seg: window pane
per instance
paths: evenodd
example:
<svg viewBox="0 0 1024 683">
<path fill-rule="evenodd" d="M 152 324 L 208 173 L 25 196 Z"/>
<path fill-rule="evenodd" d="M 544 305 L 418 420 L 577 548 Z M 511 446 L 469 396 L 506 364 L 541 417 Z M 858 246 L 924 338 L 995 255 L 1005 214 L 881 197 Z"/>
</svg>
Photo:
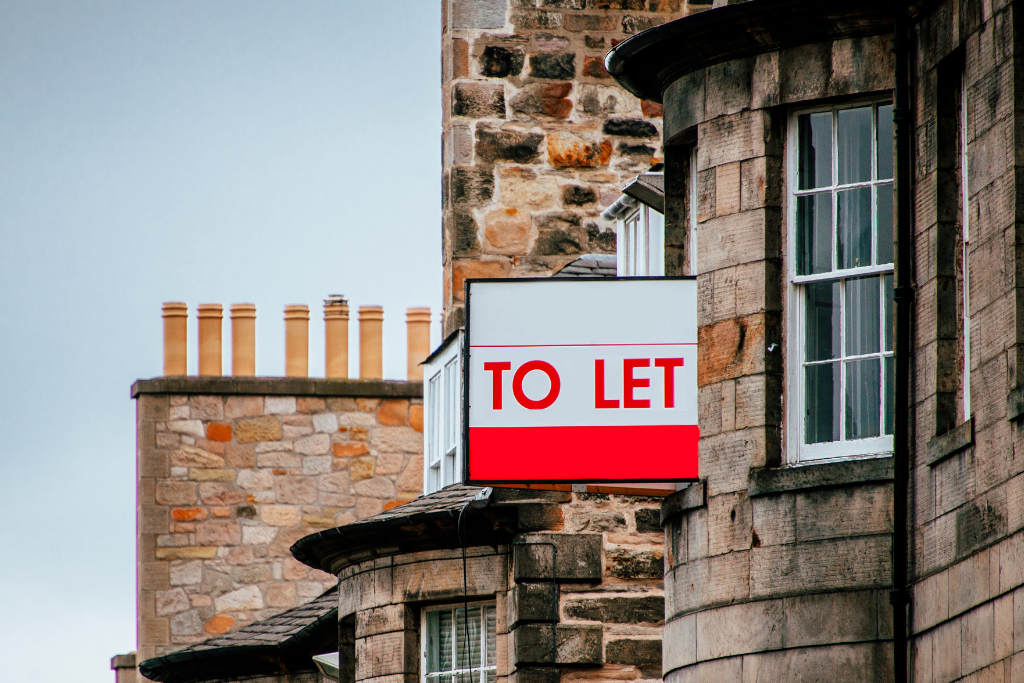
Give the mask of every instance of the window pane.
<svg viewBox="0 0 1024 683">
<path fill-rule="evenodd" d="M 452 633 L 453 627 L 451 611 L 445 610 L 431 614 L 437 614 L 438 620 L 438 671 L 449 671 L 453 669 L 452 652 Z"/>
<path fill-rule="evenodd" d="M 891 436 L 894 432 L 894 405 L 895 371 L 895 360 L 893 356 L 889 356 L 884 359 L 885 383 L 885 395 L 884 408 L 885 412 L 884 421 L 884 433 Z"/>
<path fill-rule="evenodd" d="M 863 108 L 839 110 L 838 115 L 837 136 L 838 184 L 871 181 L 872 123 L 872 107 L 861 107 Z"/>
<path fill-rule="evenodd" d="M 867 187 L 837 192 L 837 226 L 838 230 L 837 259 L 840 268 L 853 268 L 871 265 L 871 189 Z"/>
<path fill-rule="evenodd" d="M 487 666 L 495 666 L 497 661 L 496 652 L 496 607 L 492 606 L 488 606 L 484 608 L 486 625 L 486 647 L 484 664 Z"/>
<path fill-rule="evenodd" d="M 847 363 L 846 392 L 846 439 L 858 439 L 879 436 L 880 398 L 880 359 L 874 358 Z"/>
<path fill-rule="evenodd" d="M 839 441 L 840 394 L 841 383 L 840 376 L 840 362 L 809 366 L 805 368 L 805 442 L 809 444 Z"/>
<path fill-rule="evenodd" d="M 845 300 L 846 356 L 853 356 L 880 352 L 880 290 L 878 277 L 849 279 L 846 283 Z"/>
<path fill-rule="evenodd" d="M 876 255 L 876 263 L 881 264 L 893 263 L 894 259 L 893 230 L 893 186 L 890 182 L 876 187 Z"/>
<path fill-rule="evenodd" d="M 832 112 L 821 113 L 801 115 L 798 120 L 799 170 L 799 189 L 808 189 L 831 186 L 832 144 Z"/>
<path fill-rule="evenodd" d="M 884 314 L 883 317 L 883 347 L 885 351 L 893 351 L 893 320 L 894 290 L 893 275 L 886 275 L 882 277 L 883 289 L 882 293 Z"/>
<path fill-rule="evenodd" d="M 797 274 L 804 275 L 822 273 L 832 271 L 832 209 L 830 193 L 800 196 L 797 200 L 797 232 L 796 241 L 797 263 Z"/>
<path fill-rule="evenodd" d="M 481 611 L 479 607 L 470 608 L 468 623 L 466 622 L 464 609 L 457 609 L 456 639 L 458 644 L 458 668 L 482 667 L 481 652 Z M 469 645 L 467 649 L 467 636 L 469 640 Z"/>
<path fill-rule="evenodd" d="M 840 356 L 840 286 L 838 282 L 809 283 L 806 287 L 807 297 L 805 315 L 806 338 L 805 361 L 829 360 Z"/>
<path fill-rule="evenodd" d="M 877 179 L 888 179 L 893 178 L 893 105 L 885 105 L 879 107 L 877 111 Z"/>
</svg>

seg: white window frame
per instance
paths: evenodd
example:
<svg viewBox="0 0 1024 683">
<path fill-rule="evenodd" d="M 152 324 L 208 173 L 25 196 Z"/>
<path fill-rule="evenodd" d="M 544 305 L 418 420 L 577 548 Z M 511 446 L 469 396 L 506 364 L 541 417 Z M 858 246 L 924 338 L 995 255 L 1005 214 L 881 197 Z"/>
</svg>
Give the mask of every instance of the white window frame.
<svg viewBox="0 0 1024 683">
<path fill-rule="evenodd" d="M 786 372 L 787 394 L 786 440 L 787 462 L 794 465 L 816 462 L 890 456 L 893 451 L 893 436 L 882 433 L 879 437 L 845 440 L 845 409 L 840 410 L 840 441 L 805 445 L 805 406 L 803 360 L 805 349 L 804 310 L 804 284 L 825 281 L 848 281 L 861 276 L 894 274 L 894 264 L 874 265 L 845 269 L 835 268 L 827 273 L 798 276 L 796 270 L 797 197 L 810 192 L 798 190 L 799 156 L 798 120 L 801 115 L 889 104 L 892 100 L 891 96 L 794 109 L 790 112 L 787 133 L 787 245 L 786 252 L 787 306 L 787 365 Z M 877 178 L 877 114 L 872 119 L 871 181 L 833 187 L 833 203 L 832 216 L 836 217 L 835 188 L 877 185 L 896 181 Z M 837 178 L 838 151 L 837 128 L 832 126 L 832 179 Z M 841 406 L 845 406 L 845 368 L 840 374 L 843 383 L 840 392 Z M 887 407 L 883 405 L 880 412 L 880 431 L 884 432 L 885 414 Z M 871 209 L 874 217 L 878 209 L 873 192 Z M 879 354 L 883 359 L 895 352 L 883 350 Z M 884 321 L 885 302 L 880 300 L 880 311 Z M 885 376 L 883 360 L 882 393 L 884 401 Z M 846 330 L 841 328 L 840 335 L 845 338 Z M 836 258 L 833 240 L 832 259 Z M 840 305 L 846 306 L 841 294 Z"/>
<path fill-rule="evenodd" d="M 433 606 L 423 608 L 421 615 L 421 683 L 457 683 L 457 675 L 472 671 L 479 674 L 476 683 L 487 683 L 487 672 L 493 670 L 497 679 L 497 644 L 493 653 L 487 653 L 487 638 L 486 619 L 484 615 L 484 609 L 490 607 L 496 611 L 496 601 L 472 601 L 467 604 L 462 603 Z M 443 672 L 442 676 L 433 676 L 428 678 L 428 652 L 430 636 L 428 622 L 429 614 L 438 612 L 449 611 L 453 613 L 453 628 L 457 626 L 456 611 L 467 608 L 472 609 L 476 607 L 481 608 L 481 616 L 482 626 L 480 630 L 481 644 L 481 652 L 488 663 L 483 666 L 474 666 L 464 669 L 453 669 L 449 672 Z M 457 637 L 452 637 L 452 662 L 457 665 Z M 497 632 L 494 639 L 497 641 Z"/>
<path fill-rule="evenodd" d="M 463 334 L 461 330 L 446 346 L 424 363 L 424 494 L 432 493 L 445 487 L 462 481 L 462 358 Z"/>
<path fill-rule="evenodd" d="M 638 201 L 633 210 L 625 216 L 617 221 L 617 273 L 619 277 L 664 276 L 664 217 L 660 212 Z"/>
</svg>

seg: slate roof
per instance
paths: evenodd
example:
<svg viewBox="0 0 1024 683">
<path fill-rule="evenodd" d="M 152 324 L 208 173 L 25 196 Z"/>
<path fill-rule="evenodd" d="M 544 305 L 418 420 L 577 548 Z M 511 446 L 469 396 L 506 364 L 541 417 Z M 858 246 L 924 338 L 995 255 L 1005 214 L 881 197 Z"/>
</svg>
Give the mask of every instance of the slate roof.
<svg viewBox="0 0 1024 683">
<path fill-rule="evenodd" d="M 140 666 L 141 673 L 151 680 L 169 683 L 194 683 L 200 681 L 234 680 L 243 675 L 273 674 L 313 670 L 312 655 L 337 650 L 337 626 L 338 588 L 333 587 L 308 603 L 238 629 L 166 655 L 144 661 Z"/>
<path fill-rule="evenodd" d="M 613 254 L 586 254 L 568 264 L 551 277 L 558 278 L 599 277 L 616 277 L 617 271 L 617 257 Z"/>
</svg>

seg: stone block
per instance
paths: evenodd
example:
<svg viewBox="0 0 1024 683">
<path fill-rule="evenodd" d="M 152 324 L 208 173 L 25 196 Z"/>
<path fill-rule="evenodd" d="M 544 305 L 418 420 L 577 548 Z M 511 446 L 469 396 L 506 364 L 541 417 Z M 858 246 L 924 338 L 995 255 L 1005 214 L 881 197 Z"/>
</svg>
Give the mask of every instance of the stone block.
<svg viewBox="0 0 1024 683">
<path fill-rule="evenodd" d="M 415 631 L 417 627 L 414 611 L 407 605 L 396 604 L 383 606 L 358 612 L 356 616 L 356 637 L 360 638 L 385 633 L 405 631 Z"/>
<path fill-rule="evenodd" d="M 911 626 L 912 632 L 920 632 L 946 620 L 949 614 L 948 571 L 941 571 L 926 578 L 915 584 L 912 589 L 912 596 L 914 608 L 911 612 L 912 619 Z"/>
<path fill-rule="evenodd" d="M 771 121 L 769 112 L 761 110 L 743 112 L 728 116 L 722 116 L 701 124 L 699 132 L 701 143 L 698 149 L 698 169 L 708 169 L 728 163 L 764 156 L 769 149 L 766 144 L 771 132 Z"/>
<path fill-rule="evenodd" d="M 796 542 L 796 513 L 795 496 L 791 494 L 783 494 L 778 496 L 765 496 L 752 499 L 752 517 L 753 521 L 752 540 L 752 547 L 780 545 Z"/>
<path fill-rule="evenodd" d="M 565 599 L 562 610 L 568 619 L 596 621 L 606 623 L 629 624 L 647 623 L 658 624 L 664 620 L 665 598 L 658 595 L 641 595 L 618 595 L 610 597 L 573 597 Z M 524 584 L 529 586 L 550 590 L 547 586 L 540 584 Z M 550 620 L 550 596 L 548 596 L 547 609 Z"/>
<path fill-rule="evenodd" d="M 998 592 L 1005 592 L 1024 584 L 1024 533 L 1016 533 L 1000 543 L 998 547 L 999 580 Z M 992 586 L 992 593 L 996 592 L 996 587 Z"/>
<path fill-rule="evenodd" d="M 543 53 L 531 55 L 530 60 L 530 77 L 535 78 L 559 80 L 572 80 L 575 75 L 575 53 Z"/>
<path fill-rule="evenodd" d="M 235 469 L 205 469 L 193 468 L 189 470 L 189 479 L 196 481 L 211 481 L 234 482 L 236 475 Z"/>
<path fill-rule="evenodd" d="M 289 506 L 277 505 L 266 505 L 261 508 L 260 513 L 262 521 L 270 526 L 283 527 L 296 526 L 300 524 L 301 520 L 301 513 L 299 508 Z"/>
<path fill-rule="evenodd" d="M 596 581 L 601 579 L 601 555 L 603 543 L 601 534 L 586 533 L 570 534 L 525 534 L 519 537 L 520 542 L 515 545 L 515 581 L 550 581 L 553 577 L 560 580 Z M 553 554 L 557 555 L 553 573 L 552 560 Z"/>
<path fill-rule="evenodd" d="M 279 441 L 282 437 L 281 422 L 275 417 L 268 415 L 254 418 L 239 420 L 235 425 L 235 438 L 240 443 Z"/>
<path fill-rule="evenodd" d="M 792 648 L 843 642 L 871 641 L 877 637 L 877 596 L 884 591 L 867 591 L 835 592 L 786 598 L 781 601 L 785 614 L 785 627 L 783 635 L 783 647 Z"/>
<path fill-rule="evenodd" d="M 492 45 L 485 47 L 479 61 L 481 75 L 489 77 L 502 78 L 509 76 L 516 76 L 521 73 L 525 60 L 525 50 L 521 47 L 508 47 Z"/>
<path fill-rule="evenodd" d="M 709 498 L 708 503 L 708 554 L 713 556 L 737 550 L 745 550 L 751 547 L 752 514 L 751 505 L 744 492 L 735 492 Z"/>
<path fill-rule="evenodd" d="M 668 672 L 664 679 L 665 683 L 704 683 L 708 681 L 721 682 L 738 682 L 747 683 L 747 679 L 743 679 L 743 657 L 738 657 L 703 662 L 699 662 L 694 665 L 674 669 Z M 780 679 L 763 679 L 767 680 L 782 680 Z M 749 679 L 753 682 L 757 679 Z"/>
<path fill-rule="evenodd" d="M 509 629 L 515 629 L 518 625 L 530 622 L 548 622 L 557 621 L 557 610 L 553 611 L 554 593 L 553 585 L 549 583 L 523 583 L 513 587 L 508 605 L 509 612 L 508 617 Z"/>
<path fill-rule="evenodd" d="M 654 668 L 660 671 L 662 667 L 662 640 L 650 638 L 616 638 L 608 641 L 605 647 L 605 661 L 610 664 L 632 665 L 642 668 Z"/>
<path fill-rule="evenodd" d="M 556 664 L 602 664 L 603 627 L 598 626 L 560 625 L 555 628 L 555 645 L 557 649 Z M 533 624 L 526 624 L 511 631 L 516 666 L 524 664 L 552 664 L 552 629 L 551 625 Z"/>
<path fill-rule="evenodd" d="M 776 546 L 756 548 L 751 551 L 750 570 L 750 596 L 767 596 L 808 591 L 865 588 L 887 585 L 891 577 L 890 558 L 891 537 L 886 535 L 802 543 L 790 546 Z"/>
<path fill-rule="evenodd" d="M 450 8 L 450 18 L 452 29 L 496 29 L 504 27 L 507 4 L 507 0 L 452 0 Z"/>
<path fill-rule="evenodd" d="M 945 682 L 961 678 L 961 660 L 962 646 L 961 621 L 957 618 L 939 625 L 932 633 L 932 648 L 933 652 L 932 675 L 934 681 Z"/>
<path fill-rule="evenodd" d="M 1012 593 L 1001 596 L 992 602 L 994 615 L 993 624 L 993 661 L 998 661 L 1010 656 L 1014 651 L 1015 626 L 1014 621 L 1014 597 Z"/>
<path fill-rule="evenodd" d="M 590 168 L 607 165 L 610 159 L 612 151 L 611 141 L 600 139 L 593 139 L 567 131 L 560 131 L 548 134 L 547 139 L 548 162 L 553 166 L 560 167 Z"/>
<path fill-rule="evenodd" d="M 696 616 L 696 656 L 699 661 L 780 648 L 782 644 L 784 612 L 781 600 L 766 600 L 716 608 L 699 612 Z"/>
<path fill-rule="evenodd" d="M 990 578 L 989 551 L 985 550 L 949 567 L 948 571 L 949 599 L 949 616 L 952 617 L 962 613 L 987 600 L 990 594 Z"/>
<path fill-rule="evenodd" d="M 988 602 L 962 615 L 962 672 L 966 674 L 980 669 L 994 662 L 994 607 L 992 602 Z"/>
<path fill-rule="evenodd" d="M 504 86 L 500 83 L 478 82 L 457 82 L 452 89 L 452 115 L 479 119 L 484 118 L 490 118 L 505 119 L 505 105 Z"/>
<path fill-rule="evenodd" d="M 172 481 L 164 480 L 158 482 L 156 486 L 155 497 L 156 502 L 166 505 L 183 506 L 191 505 L 197 502 L 197 484 L 192 482 Z"/>
<path fill-rule="evenodd" d="M 747 598 L 750 594 L 750 550 L 696 560 L 666 572 L 666 618 L 670 619 L 682 613 L 727 604 Z"/>
<path fill-rule="evenodd" d="M 707 95 L 705 117 L 709 119 L 717 117 L 735 114 L 750 107 L 752 91 L 752 75 L 754 67 L 754 58 L 730 60 L 710 66 L 706 70 Z"/>
<path fill-rule="evenodd" d="M 522 115 L 536 115 L 562 119 L 566 118 L 572 113 L 573 103 L 568 97 L 572 89 L 571 83 L 556 83 L 552 84 L 528 84 L 510 100 L 510 105 L 513 111 Z"/>
<path fill-rule="evenodd" d="M 745 683 L 753 683 L 757 681 L 801 681 L 826 680 L 836 683 L 854 683 L 868 680 L 877 681 L 892 680 L 891 645 L 879 643 L 836 644 L 828 647 L 786 649 L 774 652 L 752 654 L 742 657 L 742 678 L 735 678 Z"/>
<path fill-rule="evenodd" d="M 185 547 L 156 548 L 155 553 L 155 557 L 159 560 L 178 560 L 201 559 L 213 559 L 217 553 L 217 547 L 212 546 L 206 547 L 185 546 Z"/>
<path fill-rule="evenodd" d="M 663 674 L 667 674 L 681 667 L 693 664 L 696 660 L 696 614 L 690 614 L 685 616 L 666 622 L 663 634 Z"/>
<path fill-rule="evenodd" d="M 866 485 L 864 486 L 827 489 L 796 493 L 796 525 L 798 541 L 802 541 L 886 533 L 892 533 L 892 496 L 891 487 L 887 485 Z"/>
<path fill-rule="evenodd" d="M 606 550 L 606 564 L 605 571 L 609 576 L 622 579 L 660 578 L 664 576 L 664 553 L 662 548 L 640 550 L 624 546 Z"/>
</svg>

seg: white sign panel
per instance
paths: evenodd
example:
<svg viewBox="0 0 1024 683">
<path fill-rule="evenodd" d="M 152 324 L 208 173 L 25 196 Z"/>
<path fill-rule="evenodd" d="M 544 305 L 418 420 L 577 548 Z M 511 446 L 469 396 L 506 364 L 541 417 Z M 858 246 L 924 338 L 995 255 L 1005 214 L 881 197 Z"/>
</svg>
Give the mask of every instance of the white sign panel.
<svg viewBox="0 0 1024 683">
<path fill-rule="evenodd" d="M 467 481 L 472 483 L 677 481 L 697 479 L 697 353 L 696 280 L 689 278 L 474 280 L 467 282 L 468 407 Z"/>
</svg>

